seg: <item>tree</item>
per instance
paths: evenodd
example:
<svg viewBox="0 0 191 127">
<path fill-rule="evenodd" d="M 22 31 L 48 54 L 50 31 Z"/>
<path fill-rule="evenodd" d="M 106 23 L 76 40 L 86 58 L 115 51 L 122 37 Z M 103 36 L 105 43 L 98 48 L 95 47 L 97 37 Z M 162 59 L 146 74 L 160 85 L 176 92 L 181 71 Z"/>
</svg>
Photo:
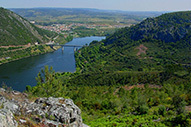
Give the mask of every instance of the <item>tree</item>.
<svg viewBox="0 0 191 127">
<path fill-rule="evenodd" d="M 54 79 L 55 71 L 54 71 L 52 66 L 51 65 L 50 70 L 48 66 L 45 66 L 45 67 L 44 71 L 43 69 L 38 73 L 38 77 L 36 77 L 37 83 L 37 85 L 44 83 L 48 85 L 49 84 L 53 83 Z"/>
<path fill-rule="evenodd" d="M 44 66 L 46 67 L 39 72 L 37 77 L 36 78 L 37 84 L 36 86 L 31 88 L 29 87 L 27 87 L 27 89 L 30 93 L 31 92 L 36 95 L 41 96 L 48 96 L 46 97 L 50 96 L 59 97 L 64 96 L 64 88 L 61 81 L 58 79 L 56 79 L 55 71 L 54 71 L 52 67 Z"/>
</svg>

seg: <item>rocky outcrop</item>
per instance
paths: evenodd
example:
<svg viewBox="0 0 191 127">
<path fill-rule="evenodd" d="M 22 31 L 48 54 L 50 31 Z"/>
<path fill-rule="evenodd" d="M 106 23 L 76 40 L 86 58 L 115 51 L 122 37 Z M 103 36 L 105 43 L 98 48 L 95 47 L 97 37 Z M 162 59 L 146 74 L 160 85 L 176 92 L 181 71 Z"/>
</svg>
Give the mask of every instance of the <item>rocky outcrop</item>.
<svg viewBox="0 0 191 127">
<path fill-rule="evenodd" d="M 78 127 L 82 126 L 82 119 L 80 115 L 81 114 L 81 110 L 75 105 L 71 99 L 58 98 L 54 98 L 50 97 L 48 98 L 40 98 L 38 99 L 34 102 L 26 106 L 25 111 L 26 115 L 30 114 L 35 115 L 40 115 L 41 118 L 45 119 L 44 123 L 47 124 L 53 124 L 57 126 L 60 125 L 68 125 L 74 127 Z"/>
<path fill-rule="evenodd" d="M 12 112 L 8 109 L 2 108 L 4 109 L 0 109 L 0 127 L 17 127 L 18 125 L 17 121 L 15 120 Z"/>
<path fill-rule="evenodd" d="M 0 89 L 0 96 L 1 94 L 0 101 L 0 107 L 1 105 L 0 114 L 0 127 L 15 127 L 18 125 L 25 125 L 27 124 L 29 119 L 32 119 L 36 124 L 35 126 L 40 125 L 38 126 L 42 125 L 47 127 L 51 126 L 56 127 L 60 126 L 77 127 L 83 127 L 88 125 L 83 124 L 82 121 L 81 114 L 81 110 L 75 105 L 71 99 L 57 98 L 50 97 L 48 98 L 37 98 L 36 100 L 32 101 L 28 100 L 26 94 L 15 91 L 8 92 L 3 89 Z M 19 116 L 24 116 L 24 119 L 22 118 Z M 14 115 L 17 119 L 17 122 L 14 117 Z"/>
</svg>

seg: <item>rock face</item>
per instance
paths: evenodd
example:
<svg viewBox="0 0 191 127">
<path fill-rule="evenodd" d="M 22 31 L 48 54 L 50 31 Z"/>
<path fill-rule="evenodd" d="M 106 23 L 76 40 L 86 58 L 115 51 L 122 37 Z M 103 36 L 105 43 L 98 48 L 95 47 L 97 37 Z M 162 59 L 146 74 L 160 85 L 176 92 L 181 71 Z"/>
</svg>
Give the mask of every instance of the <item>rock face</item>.
<svg viewBox="0 0 191 127">
<path fill-rule="evenodd" d="M 43 123 L 48 124 L 53 124 L 57 126 L 60 125 L 68 125 L 74 127 L 78 127 L 82 126 L 82 119 L 80 115 L 81 114 L 81 110 L 75 105 L 71 99 L 58 98 L 54 98 L 50 97 L 51 98 L 40 98 L 38 99 L 34 102 L 26 106 L 25 110 L 26 114 L 37 114 L 41 116 L 41 118 L 48 119 Z"/>
<path fill-rule="evenodd" d="M 1 109 L 0 110 L 0 127 L 17 127 L 18 125 L 18 124 L 14 118 L 14 117 L 12 113 L 9 109 L 3 109 L 5 108 Z"/>
<path fill-rule="evenodd" d="M 1 88 L 0 91 L 0 107 L 1 105 L 0 114 L 0 127 L 16 127 L 19 125 L 25 125 L 30 122 L 26 120 L 31 119 L 36 123 L 35 126 L 40 125 L 38 126 L 43 126 L 47 127 L 51 126 L 52 127 L 64 126 L 71 127 L 81 127 L 86 126 L 86 125 L 82 123 L 81 112 L 81 110 L 75 105 L 71 99 L 57 98 L 50 97 L 48 98 L 39 98 L 34 101 L 29 101 L 26 96 L 28 96 L 26 94 L 22 93 L 16 91 L 8 92 Z M 17 122 L 14 117 L 15 115 L 17 118 Z M 24 116 L 25 117 L 20 117 L 20 116 Z"/>
</svg>

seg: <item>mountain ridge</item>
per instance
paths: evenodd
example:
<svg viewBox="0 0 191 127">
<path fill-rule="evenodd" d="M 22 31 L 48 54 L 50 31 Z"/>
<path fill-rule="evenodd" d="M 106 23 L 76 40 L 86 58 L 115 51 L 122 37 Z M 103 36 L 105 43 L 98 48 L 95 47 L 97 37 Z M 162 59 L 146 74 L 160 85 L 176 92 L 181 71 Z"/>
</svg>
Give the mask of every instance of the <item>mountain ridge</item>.
<svg viewBox="0 0 191 127">
<path fill-rule="evenodd" d="M 136 41 L 143 39 L 147 37 L 152 37 L 150 38 L 156 39 L 167 42 L 175 42 L 180 40 L 184 38 L 189 32 L 190 34 L 191 22 L 191 11 L 187 11 L 185 12 L 176 12 L 164 14 L 158 17 L 154 18 L 148 18 L 140 23 L 136 25 L 129 28 L 124 28 L 124 29 L 119 31 L 119 35 L 123 30 L 123 34 L 121 35 L 125 35 L 126 33 L 127 38 Z M 109 44 L 111 43 L 107 43 L 105 44 Z M 117 31 L 116 36 L 118 33 Z"/>
<path fill-rule="evenodd" d="M 78 67 L 84 70 L 107 70 L 112 71 L 110 70 L 122 71 L 120 70 L 136 71 L 141 70 L 154 71 L 164 70 L 168 64 L 181 65 L 190 65 L 191 57 L 191 11 L 187 11 L 185 12 L 180 12 L 165 14 L 155 18 L 149 18 L 134 26 L 123 28 L 119 30 L 101 42 L 96 42 L 92 43 L 89 47 L 82 49 L 81 54 L 76 54 L 76 58 L 79 63 L 77 61 L 77 67 Z M 136 54 L 140 51 L 138 49 L 141 44 L 148 49 L 144 52 L 139 55 Z M 85 59 L 88 61 L 84 63 L 79 60 Z M 102 61 L 105 64 L 101 64 Z"/>
<path fill-rule="evenodd" d="M 45 30 L 42 30 L 38 28 L 29 22 L 25 19 L 18 15 L 13 12 L 3 8 L 0 8 L 0 21 L 1 19 L 0 26 L 0 45 L 17 45 L 26 44 L 30 43 L 33 44 L 36 42 L 42 43 L 47 42 L 48 42 L 51 36 L 56 36 L 56 34 L 52 32 L 49 32 Z"/>
</svg>

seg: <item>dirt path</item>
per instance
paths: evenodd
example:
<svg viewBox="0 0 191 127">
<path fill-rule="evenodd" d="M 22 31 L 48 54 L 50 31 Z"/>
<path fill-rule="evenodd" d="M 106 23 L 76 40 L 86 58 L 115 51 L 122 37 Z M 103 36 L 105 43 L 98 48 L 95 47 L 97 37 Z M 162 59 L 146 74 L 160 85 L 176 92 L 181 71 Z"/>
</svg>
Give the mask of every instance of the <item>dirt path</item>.
<svg viewBox="0 0 191 127">
<path fill-rule="evenodd" d="M 0 46 L 0 48 L 6 48 L 15 47 L 13 48 L 18 47 L 22 47 L 20 48 L 11 50 L 5 51 L 2 53 L 12 52 L 25 49 L 31 47 L 32 45 L 30 43 L 26 45 L 15 45 L 17 46 L 13 45 L 5 46 Z"/>
<path fill-rule="evenodd" d="M 142 44 L 140 46 L 135 49 L 138 49 L 139 50 L 137 54 L 137 56 L 139 56 L 143 53 L 144 54 L 146 54 L 146 51 L 149 49 Z"/>
<path fill-rule="evenodd" d="M 4 48 L 17 47 L 30 47 L 32 45 L 30 43 L 26 45 L 12 45 L 4 46 L 0 46 L 0 48 Z"/>
</svg>

